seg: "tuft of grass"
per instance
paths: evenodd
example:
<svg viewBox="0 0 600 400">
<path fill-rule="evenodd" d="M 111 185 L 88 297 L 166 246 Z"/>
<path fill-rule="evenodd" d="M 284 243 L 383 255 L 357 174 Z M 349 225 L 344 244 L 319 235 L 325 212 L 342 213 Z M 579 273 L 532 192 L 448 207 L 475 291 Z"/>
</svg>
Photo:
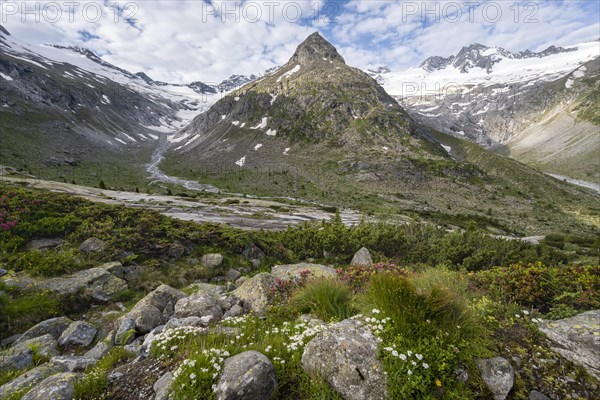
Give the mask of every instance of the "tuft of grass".
<svg viewBox="0 0 600 400">
<path fill-rule="evenodd" d="M 131 358 L 133 354 L 120 347 L 116 347 L 112 349 L 99 361 L 97 365 L 76 382 L 75 387 L 75 399 L 82 400 L 102 399 L 106 388 L 108 385 L 108 373 L 114 366 L 123 361 Z"/>
<path fill-rule="evenodd" d="M 38 322 L 61 314 L 62 308 L 59 299 L 55 296 L 45 292 L 31 291 L 25 291 L 12 295 L 11 292 L 0 283 L 0 331 L 3 337 L 14 333 L 23 331 Z"/>
<path fill-rule="evenodd" d="M 312 280 L 298 290 L 290 299 L 289 306 L 301 313 L 312 314 L 325 321 L 338 320 L 342 320 L 352 316 L 352 306 L 351 308 L 352 293 L 350 289 L 343 283 L 336 279 L 327 279 L 325 280 Z"/>
</svg>

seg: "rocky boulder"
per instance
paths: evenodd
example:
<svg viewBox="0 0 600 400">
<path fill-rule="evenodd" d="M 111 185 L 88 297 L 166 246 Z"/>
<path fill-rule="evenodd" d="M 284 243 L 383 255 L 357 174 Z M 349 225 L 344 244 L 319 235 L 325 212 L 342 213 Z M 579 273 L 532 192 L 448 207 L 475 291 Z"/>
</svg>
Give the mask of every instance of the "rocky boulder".
<svg viewBox="0 0 600 400">
<path fill-rule="evenodd" d="M 87 351 L 83 356 L 87 358 L 100 359 L 110 350 L 110 345 L 105 341 L 99 341 L 93 348 Z"/>
<path fill-rule="evenodd" d="M 308 263 L 298 263 L 300 264 L 284 265 L 279 265 L 272 267 L 271 274 L 277 278 L 284 279 L 299 279 L 306 272 L 310 272 L 310 277 L 319 278 L 336 278 L 336 270 L 328 266 Z"/>
<path fill-rule="evenodd" d="M 65 373 L 60 373 L 49 377 L 45 379 L 37 385 L 24 396 L 23 396 L 22 400 L 73 400 L 75 393 L 75 383 L 79 374 L 67 372 Z"/>
<path fill-rule="evenodd" d="M 171 372 L 166 372 L 154 383 L 153 388 L 155 395 L 154 400 L 168 400 L 170 391 L 173 381 L 173 376 Z"/>
<path fill-rule="evenodd" d="M 41 382 L 46 378 L 57 373 L 68 371 L 63 366 L 50 363 L 46 363 L 32 369 L 20 375 L 14 379 L 0 387 L 0 399 L 8 398 L 15 393 L 25 390 Z"/>
<path fill-rule="evenodd" d="M 18 338 L 13 344 L 16 345 L 27 340 L 48 334 L 50 334 L 54 339 L 58 340 L 61 335 L 73 322 L 73 321 L 65 316 L 49 319 L 41 322 L 35 325 L 29 329 Z"/>
<path fill-rule="evenodd" d="M 539 329 L 552 341 L 553 345 L 552 349 L 574 363 L 581 366 L 586 369 L 588 373 L 598 379 L 600 379 L 600 310 L 593 310 L 568 318 L 556 321 L 543 321 L 538 323 Z"/>
<path fill-rule="evenodd" d="M 242 273 L 234 269 L 229 269 L 225 275 L 226 280 L 230 282 L 235 282 L 240 278 L 242 277 Z"/>
<path fill-rule="evenodd" d="M 81 292 L 89 296 L 94 300 L 100 302 L 107 302 L 111 300 L 114 295 L 127 289 L 128 287 L 125 281 L 113 275 L 103 268 L 91 268 L 65 277 L 53 278 L 38 282 L 36 286 L 42 289 L 49 290 L 58 294 L 65 295 L 70 295 Z"/>
<path fill-rule="evenodd" d="M 50 357 L 58 355 L 57 343 L 53 336 L 47 334 L 42 336 L 24 341 L 0 353 L 0 370 L 13 369 L 22 369 L 30 367 L 33 363 L 33 358 L 36 353 L 41 356 Z"/>
<path fill-rule="evenodd" d="M 94 366 L 99 361 L 96 359 L 83 356 L 65 356 L 53 357 L 49 363 L 59 366 L 62 370 L 71 372 L 75 372 L 84 371 L 90 367 Z"/>
<path fill-rule="evenodd" d="M 90 254 L 103 252 L 106 248 L 106 243 L 100 239 L 93 237 L 86 240 L 79 246 L 78 250 L 83 253 Z"/>
<path fill-rule="evenodd" d="M 495 400 L 502 400 L 506 399 L 514 384 L 514 370 L 509 362 L 505 359 L 501 357 L 496 357 L 488 359 L 482 359 L 476 360 L 476 364 L 481 374 L 483 380 L 488 388 L 492 393 Z"/>
<path fill-rule="evenodd" d="M 58 344 L 63 347 L 74 346 L 88 347 L 93 341 L 97 332 L 97 329 L 89 323 L 82 321 L 76 321 L 71 324 L 62 334 L 58 340 Z"/>
<path fill-rule="evenodd" d="M 136 322 L 131 318 L 123 317 L 119 322 L 116 332 L 114 332 L 114 336 L 113 340 L 115 345 L 125 345 L 129 344 L 135 340 L 136 326 Z M 141 323 L 146 324 L 146 320 Z M 152 325 L 149 322 L 148 325 Z M 144 327 L 146 325 L 140 325 Z"/>
<path fill-rule="evenodd" d="M 263 314 L 271 303 L 273 295 L 272 290 L 276 284 L 276 278 L 272 275 L 268 273 L 260 273 L 245 281 L 242 285 L 232 292 L 232 295 L 241 300 L 246 308 L 258 314 Z"/>
<path fill-rule="evenodd" d="M 139 278 L 142 273 L 144 268 L 138 265 L 132 265 L 124 266 L 119 262 L 118 261 L 114 262 L 106 263 L 98 267 L 104 269 L 115 276 L 128 282 Z"/>
<path fill-rule="evenodd" d="M 377 342 L 375 337 L 369 329 L 352 320 L 346 320 L 330 327 L 316 336 L 306 345 L 302 357 L 302 367 L 309 375 L 322 378 L 346 400 L 384 400 L 387 395 L 386 378 L 382 367 L 377 357 Z"/>
<path fill-rule="evenodd" d="M 187 297 L 185 293 L 166 285 L 161 285 L 138 302 L 128 314 L 123 318 L 132 320 L 138 333 L 143 334 L 150 332 L 154 328 L 165 323 L 174 313 L 175 304 L 181 299 Z"/>
<path fill-rule="evenodd" d="M 188 297 L 183 298 L 178 301 L 175 306 L 174 313 L 174 318 L 200 317 L 200 318 L 205 326 L 212 322 L 218 321 L 223 315 L 221 307 L 219 304 L 219 299 L 214 292 L 204 291 L 200 291 Z"/>
<path fill-rule="evenodd" d="M 274 366 L 268 358 L 262 354 L 255 351 L 248 351 L 236 355 L 225 360 L 223 371 L 217 384 L 215 392 L 218 400 L 244 400 L 269 399 L 277 385 Z"/>
<path fill-rule="evenodd" d="M 210 254 L 206 254 L 201 257 L 201 263 L 205 266 L 211 268 L 216 268 L 221 266 L 223 262 L 223 258 L 224 259 L 222 255 L 217 253 L 208 253 Z"/>
<path fill-rule="evenodd" d="M 352 267 L 353 266 L 371 266 L 373 265 L 373 261 L 370 253 L 368 249 L 364 247 L 363 247 L 355 253 L 351 262 Z"/>
</svg>

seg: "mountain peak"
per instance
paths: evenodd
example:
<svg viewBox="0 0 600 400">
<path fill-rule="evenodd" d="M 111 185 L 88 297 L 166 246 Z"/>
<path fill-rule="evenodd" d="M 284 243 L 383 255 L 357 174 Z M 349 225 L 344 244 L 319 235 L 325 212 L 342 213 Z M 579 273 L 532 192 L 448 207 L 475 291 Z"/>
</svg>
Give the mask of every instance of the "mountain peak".
<svg viewBox="0 0 600 400">
<path fill-rule="evenodd" d="M 310 64 L 319 61 L 337 61 L 345 64 L 344 58 L 338 53 L 337 49 L 317 32 L 316 32 L 308 36 L 297 48 L 290 61 L 296 62 L 302 65 Z"/>
</svg>

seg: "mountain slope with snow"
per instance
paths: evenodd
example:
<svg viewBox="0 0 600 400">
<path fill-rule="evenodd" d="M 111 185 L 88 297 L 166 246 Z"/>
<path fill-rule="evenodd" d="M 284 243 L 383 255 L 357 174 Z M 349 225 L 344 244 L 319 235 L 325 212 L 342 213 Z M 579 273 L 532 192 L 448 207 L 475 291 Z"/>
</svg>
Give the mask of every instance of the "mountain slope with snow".
<svg viewBox="0 0 600 400">
<path fill-rule="evenodd" d="M 540 53 L 528 52 L 511 53 L 501 48 L 492 48 L 477 44 L 463 48 L 457 56 L 429 58 L 418 67 L 402 71 L 379 75 L 385 89 L 417 120 L 440 131 L 468 139 L 485 146 L 510 146 L 511 141 L 519 140 L 522 144 L 529 128 L 546 120 L 558 109 L 565 110 L 569 104 L 574 125 L 580 124 L 577 106 L 598 83 L 594 61 L 600 57 L 600 42 L 593 41 L 566 48 L 551 47 Z M 576 140 L 568 135 L 590 137 L 598 128 L 597 123 L 586 121 L 565 133 L 564 143 Z M 562 168 L 573 163 L 569 161 L 553 169 L 551 165 L 549 171 L 566 175 L 573 171 L 577 178 L 593 177 L 594 164 L 577 171 Z M 536 157 L 518 158 L 522 151 L 514 152 L 515 157 L 536 165 L 547 165 Z M 542 151 L 546 156 L 559 154 L 562 150 L 553 145 L 552 150 Z M 571 147 L 563 158 L 571 158 L 579 152 Z M 582 151 L 589 151 L 589 141 L 580 141 Z M 549 141 L 535 142 L 542 147 Z M 597 143 L 594 148 L 600 149 Z"/>
<path fill-rule="evenodd" d="M 98 180 L 99 171 L 110 164 L 131 174 L 131 181 L 139 178 L 157 141 L 167 133 L 179 129 L 221 97 L 219 93 L 202 93 L 198 82 L 192 85 L 172 85 L 146 81 L 139 76 L 105 62 L 87 50 L 30 44 L 13 36 L 3 28 L 0 33 L 0 128 L 2 135 L 0 150 L 0 165 L 11 165 L 28 172 L 39 171 L 66 179 L 64 169 L 76 166 L 85 171 L 77 181 L 91 183 Z"/>
</svg>

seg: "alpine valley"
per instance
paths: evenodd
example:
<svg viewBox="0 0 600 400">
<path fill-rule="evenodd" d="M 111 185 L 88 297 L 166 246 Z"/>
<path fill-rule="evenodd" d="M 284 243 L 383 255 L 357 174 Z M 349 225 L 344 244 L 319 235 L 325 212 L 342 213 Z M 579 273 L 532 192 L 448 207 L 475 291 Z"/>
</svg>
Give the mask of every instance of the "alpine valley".
<svg viewBox="0 0 600 400">
<path fill-rule="evenodd" d="M 211 399 L 224 400 L 599 399 L 600 238 L 599 41 L 516 53 L 479 44 L 464 47 L 457 55 L 432 57 L 408 71 L 395 71 L 383 66 L 364 71 L 354 67 L 318 32 L 302 41 L 284 65 L 253 75 L 234 75 L 221 83 L 207 79 L 186 84 L 155 81 L 144 71 L 134 73 L 113 65 L 86 48 L 26 43 L 0 26 L 0 400 Z"/>
<path fill-rule="evenodd" d="M 516 54 L 475 44 L 448 58 L 432 57 L 409 71 L 394 73 L 385 68 L 365 72 L 348 66 L 335 48 L 316 32 L 305 40 L 286 64 L 257 76 L 235 76 L 218 84 L 196 82 L 186 85 L 156 82 L 142 72 L 134 74 L 105 62 L 87 49 L 56 46 L 33 46 L 15 38 L 3 28 L 0 32 L 0 66 L 2 137 L 0 164 L 10 171 L 92 186 L 101 185 L 114 188 L 159 191 L 183 189 L 299 199 L 341 208 L 349 207 L 365 214 L 400 221 L 425 219 L 452 228 L 474 222 L 496 234 L 528 236 L 543 235 L 560 227 L 566 232 L 592 232 L 598 226 L 597 193 L 561 181 L 507 157 L 516 158 L 543 170 L 596 183 L 600 148 L 597 139 L 598 41 L 567 49 L 552 47 L 541 53 L 523 52 Z M 434 82 L 443 84 L 438 93 L 429 93 Z"/>
</svg>

